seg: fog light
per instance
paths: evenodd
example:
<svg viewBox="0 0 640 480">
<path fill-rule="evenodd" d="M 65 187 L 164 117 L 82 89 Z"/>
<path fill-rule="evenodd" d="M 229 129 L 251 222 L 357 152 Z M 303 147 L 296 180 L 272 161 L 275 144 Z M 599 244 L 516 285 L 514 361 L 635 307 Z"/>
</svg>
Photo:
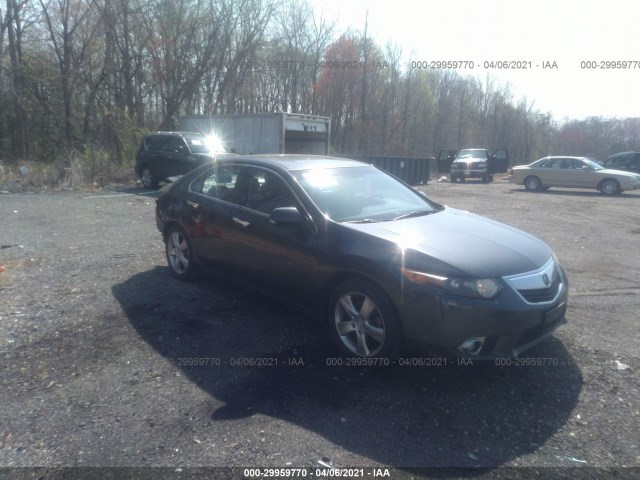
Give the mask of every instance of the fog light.
<svg viewBox="0 0 640 480">
<path fill-rule="evenodd" d="M 486 337 L 474 337 L 466 340 L 457 348 L 461 353 L 474 356 L 479 354 L 485 341 Z"/>
</svg>

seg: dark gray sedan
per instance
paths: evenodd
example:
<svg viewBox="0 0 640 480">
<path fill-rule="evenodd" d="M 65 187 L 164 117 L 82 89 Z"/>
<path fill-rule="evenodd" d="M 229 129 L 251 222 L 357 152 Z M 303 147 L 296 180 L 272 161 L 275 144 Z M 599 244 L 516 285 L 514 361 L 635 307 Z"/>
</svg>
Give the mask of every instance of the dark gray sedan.
<svg viewBox="0 0 640 480">
<path fill-rule="evenodd" d="M 329 157 L 275 155 L 242 157 L 217 162 L 197 168 L 161 190 L 157 203 L 157 225 L 164 237 L 168 262 L 172 273 L 180 279 L 192 279 L 202 270 L 228 277 L 290 304 L 325 322 L 343 353 L 358 357 L 394 357 L 404 350 L 450 354 L 473 359 L 489 359 L 516 356 L 545 339 L 565 320 L 568 287 L 567 278 L 552 250 L 542 241 L 515 228 L 466 212 L 436 204 L 414 189 L 374 167 L 355 161 Z"/>
</svg>

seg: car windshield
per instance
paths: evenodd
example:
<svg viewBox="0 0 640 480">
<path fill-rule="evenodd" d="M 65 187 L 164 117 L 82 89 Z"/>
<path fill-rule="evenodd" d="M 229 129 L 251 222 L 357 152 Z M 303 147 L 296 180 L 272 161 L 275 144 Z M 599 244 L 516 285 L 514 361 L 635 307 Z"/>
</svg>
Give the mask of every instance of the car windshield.
<svg viewBox="0 0 640 480">
<path fill-rule="evenodd" d="M 425 215 L 439 211 L 440 207 L 385 173 L 373 167 L 364 166 L 362 167 L 322 168 L 292 172 L 292 173 L 320 210 L 333 220 L 340 222 L 370 222 L 395 220 L 412 216 Z"/>
<path fill-rule="evenodd" d="M 602 169 L 603 171 L 604 167 L 593 160 L 588 158 L 583 158 L 582 161 L 592 169 L 597 171 Z"/>
<path fill-rule="evenodd" d="M 459 151 L 456 157 L 456 160 L 460 159 L 473 158 L 483 159 L 487 159 L 487 151 L 483 149 L 466 149 Z"/>
<path fill-rule="evenodd" d="M 217 137 L 213 135 L 209 135 L 207 136 L 197 136 L 190 138 L 186 138 L 190 149 L 192 153 L 226 153 L 226 150 L 222 141 Z"/>
</svg>

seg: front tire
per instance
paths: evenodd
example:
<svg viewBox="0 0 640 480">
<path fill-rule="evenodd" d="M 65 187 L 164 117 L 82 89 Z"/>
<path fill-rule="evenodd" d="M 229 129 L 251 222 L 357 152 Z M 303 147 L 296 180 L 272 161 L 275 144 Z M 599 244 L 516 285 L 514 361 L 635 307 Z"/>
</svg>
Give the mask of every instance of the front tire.
<svg viewBox="0 0 640 480">
<path fill-rule="evenodd" d="M 189 237 L 179 225 L 174 225 L 168 230 L 165 243 L 166 247 L 166 257 L 172 275 L 182 280 L 191 280 L 197 277 L 199 273 L 198 265 L 196 263 L 195 258 Z"/>
<path fill-rule="evenodd" d="M 524 184 L 525 188 L 529 191 L 538 191 L 540 190 L 542 186 L 541 182 L 539 178 L 535 176 L 530 176 L 526 178 L 525 177 Z"/>
<path fill-rule="evenodd" d="M 351 357 L 361 358 L 382 357 L 393 358 L 399 352 L 401 341 L 400 330 L 397 317 L 391 304 L 387 297 L 378 287 L 367 281 L 355 278 L 344 282 L 335 289 L 329 300 L 329 324 L 332 335 L 339 348 L 347 355 Z"/>
<path fill-rule="evenodd" d="M 600 190 L 602 194 L 607 195 L 615 195 L 620 193 L 620 187 L 619 183 L 615 180 L 611 179 L 608 179 L 603 181 L 600 185 Z"/>
<path fill-rule="evenodd" d="M 158 180 L 149 167 L 145 165 L 141 170 L 140 177 L 142 183 L 145 188 L 158 188 Z"/>
</svg>

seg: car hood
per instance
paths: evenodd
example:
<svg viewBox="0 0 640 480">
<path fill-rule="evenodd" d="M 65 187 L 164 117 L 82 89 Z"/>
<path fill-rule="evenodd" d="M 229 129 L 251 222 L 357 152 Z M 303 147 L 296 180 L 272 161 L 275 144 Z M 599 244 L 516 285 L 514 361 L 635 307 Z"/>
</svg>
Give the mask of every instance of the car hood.
<svg viewBox="0 0 640 480">
<path fill-rule="evenodd" d="M 610 175 L 619 177 L 623 177 L 632 180 L 640 180 L 640 175 L 632 172 L 628 172 L 620 170 L 610 169 L 606 169 L 597 171 L 600 174 Z"/>
<path fill-rule="evenodd" d="M 448 264 L 472 277 L 487 278 L 512 275 L 539 269 L 547 262 L 553 253 L 549 246 L 535 237 L 513 227 L 461 210 L 445 207 L 444 210 L 428 215 L 393 221 L 361 224 L 353 223 L 342 225 L 394 242 L 405 251 L 409 249 Z"/>
</svg>

